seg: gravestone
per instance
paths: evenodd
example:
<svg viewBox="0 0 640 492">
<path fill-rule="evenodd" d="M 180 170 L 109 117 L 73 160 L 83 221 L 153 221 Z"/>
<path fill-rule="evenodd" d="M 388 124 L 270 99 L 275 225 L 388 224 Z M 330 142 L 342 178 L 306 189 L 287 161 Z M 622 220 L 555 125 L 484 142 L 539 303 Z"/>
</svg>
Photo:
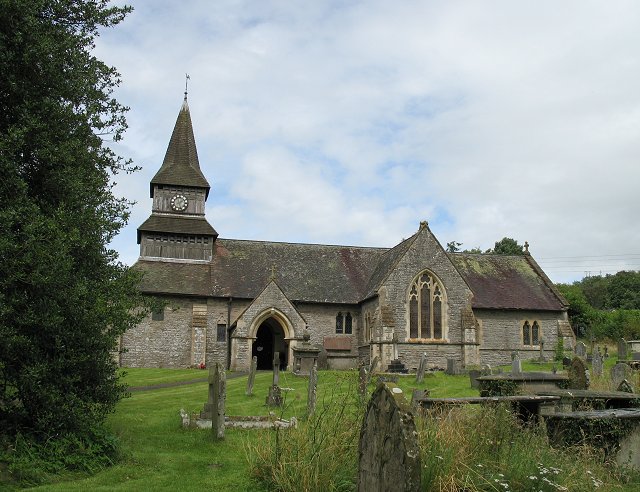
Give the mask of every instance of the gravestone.
<svg viewBox="0 0 640 492">
<path fill-rule="evenodd" d="M 627 344 L 626 339 L 622 338 L 618 340 L 618 360 L 627 360 L 628 354 L 627 348 Z"/>
<path fill-rule="evenodd" d="M 516 351 L 512 356 L 512 368 L 511 373 L 514 374 L 521 374 L 522 372 L 522 367 L 520 358 L 518 352 Z"/>
<path fill-rule="evenodd" d="M 376 370 L 379 363 L 379 357 L 377 356 L 375 356 L 373 360 L 371 362 L 368 373 L 370 375 L 372 375 L 375 370 Z"/>
<path fill-rule="evenodd" d="M 362 364 L 359 370 L 359 382 L 358 387 L 360 396 L 364 396 L 366 393 L 366 391 L 369 380 L 366 368 Z"/>
<path fill-rule="evenodd" d="M 249 375 L 248 376 L 246 394 L 248 396 L 253 396 L 253 389 L 255 378 L 257 367 L 257 356 L 254 356 L 251 363 Z"/>
<path fill-rule="evenodd" d="M 590 375 L 586 364 L 582 358 L 578 357 L 574 357 L 568 371 L 569 379 L 569 389 L 588 389 L 590 384 Z"/>
<path fill-rule="evenodd" d="M 425 372 L 426 366 L 426 353 L 423 353 L 421 357 L 419 365 L 416 376 L 416 383 L 422 383 L 424 379 Z"/>
<path fill-rule="evenodd" d="M 462 372 L 461 371 L 459 363 L 456 359 L 447 359 L 447 370 L 446 368 L 445 374 L 452 375 L 458 375 Z"/>
<path fill-rule="evenodd" d="M 617 391 L 629 393 L 635 393 L 631 384 L 628 380 L 624 379 L 625 380 L 621 381 L 617 388 Z"/>
<path fill-rule="evenodd" d="M 307 411 L 309 416 L 314 414 L 316 405 L 318 375 L 317 362 L 315 361 L 310 371 L 309 378 L 308 392 Z"/>
<path fill-rule="evenodd" d="M 379 384 L 369 401 L 360 433 L 358 470 L 358 492 L 381 492 L 385 491 L 404 492 L 417 492 L 421 490 L 421 475 L 420 454 L 415 423 L 409 406 L 402 394 L 402 390 L 393 385 Z"/>
<path fill-rule="evenodd" d="M 592 371 L 594 376 L 599 377 L 603 377 L 603 361 L 602 356 L 599 349 L 593 354 L 592 365 Z"/>
<path fill-rule="evenodd" d="M 210 370 L 209 379 L 209 402 L 211 411 L 212 429 L 212 434 L 214 439 L 224 439 L 225 429 L 225 411 L 226 383 L 225 372 L 219 363 L 216 363 L 214 369 Z"/>
<path fill-rule="evenodd" d="M 586 357 L 587 352 L 587 348 L 584 342 L 579 341 L 576 345 L 575 351 L 575 355 L 582 358 Z"/>
<path fill-rule="evenodd" d="M 273 376 L 272 385 L 269 389 L 269 393 L 266 399 L 266 405 L 269 407 L 280 407 L 283 403 L 282 394 L 281 390 L 279 386 L 279 367 L 280 363 L 279 352 L 274 352 L 273 367 Z"/>
<path fill-rule="evenodd" d="M 618 363 L 612 367 L 610 372 L 612 384 L 614 388 L 618 386 L 623 380 L 627 380 L 631 378 L 632 373 L 632 369 L 628 364 L 624 363 Z"/>
<path fill-rule="evenodd" d="M 470 370 L 469 371 L 469 376 L 470 380 L 471 388 L 475 389 L 479 389 L 480 387 L 480 382 L 476 379 L 482 375 L 482 371 L 477 369 L 472 369 Z"/>
<path fill-rule="evenodd" d="M 484 376 L 488 375 L 492 375 L 493 373 L 491 365 L 487 364 L 484 364 L 482 367 L 481 371 L 481 375 Z"/>
<path fill-rule="evenodd" d="M 539 361 L 541 362 L 545 362 L 544 351 L 545 340 L 542 336 L 539 341 L 540 346 L 539 353 Z"/>
</svg>

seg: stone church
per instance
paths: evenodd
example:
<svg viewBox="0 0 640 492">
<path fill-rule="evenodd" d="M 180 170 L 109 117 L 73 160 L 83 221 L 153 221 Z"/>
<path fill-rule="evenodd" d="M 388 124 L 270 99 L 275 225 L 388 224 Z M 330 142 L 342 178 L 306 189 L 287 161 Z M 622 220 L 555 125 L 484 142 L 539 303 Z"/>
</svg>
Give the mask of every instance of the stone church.
<svg viewBox="0 0 640 492">
<path fill-rule="evenodd" d="M 294 349 L 303 345 L 305 334 L 320 351 L 322 366 L 338 369 L 353 368 L 378 356 L 384 371 L 394 359 L 412 371 L 425 352 L 429 367 L 446 368 L 447 359 L 456 359 L 462 366 L 509 363 L 514 350 L 523 358 L 552 357 L 560 336 L 568 349 L 574 338 L 567 316 L 568 304 L 528 252 L 519 256 L 447 253 L 425 222 L 421 222 L 415 234 L 391 248 L 286 243 L 220 238 L 205 216 L 205 204 L 211 187 L 200 168 L 186 94 L 162 165 L 150 182 L 151 214 L 136 232 L 141 256 L 133 267 L 143 272 L 142 292 L 163 299 L 164 308 L 151 313 L 137 327 L 120 337 L 120 365 L 132 367 L 185 367 L 220 362 L 232 370 L 248 370 L 252 356 L 257 356 L 259 368 L 270 368 L 275 351 L 280 354 L 281 366 L 292 370 Z"/>
</svg>

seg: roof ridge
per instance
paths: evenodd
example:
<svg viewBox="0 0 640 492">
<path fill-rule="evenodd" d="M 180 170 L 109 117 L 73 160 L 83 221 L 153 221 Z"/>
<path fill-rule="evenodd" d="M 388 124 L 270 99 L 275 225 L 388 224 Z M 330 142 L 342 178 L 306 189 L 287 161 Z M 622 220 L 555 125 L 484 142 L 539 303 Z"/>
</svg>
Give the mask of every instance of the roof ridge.
<svg viewBox="0 0 640 492">
<path fill-rule="evenodd" d="M 282 241 L 276 241 L 256 240 L 248 239 L 226 238 L 218 238 L 218 241 L 232 241 L 247 242 L 267 244 L 289 245 L 298 246 L 317 246 L 341 248 L 347 248 L 369 250 L 378 250 L 385 251 L 385 253 L 391 249 L 386 247 L 368 246 L 345 245 L 335 244 L 313 243 Z"/>
</svg>

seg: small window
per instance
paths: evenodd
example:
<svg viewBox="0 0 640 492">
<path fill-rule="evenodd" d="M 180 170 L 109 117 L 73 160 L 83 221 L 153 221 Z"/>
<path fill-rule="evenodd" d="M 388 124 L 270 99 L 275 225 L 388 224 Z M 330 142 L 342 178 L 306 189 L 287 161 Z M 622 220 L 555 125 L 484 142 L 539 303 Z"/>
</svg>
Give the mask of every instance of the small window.
<svg viewBox="0 0 640 492">
<path fill-rule="evenodd" d="M 538 346 L 540 343 L 540 336 L 541 336 L 539 323 L 536 321 L 525 320 L 522 325 L 522 342 L 524 346 Z"/>
<path fill-rule="evenodd" d="M 344 330 L 345 334 L 352 334 L 352 317 L 350 313 L 351 312 L 347 313 L 345 317 Z"/>
<path fill-rule="evenodd" d="M 336 333 L 338 334 L 342 334 L 343 332 L 343 316 L 341 312 L 339 312 L 336 317 Z"/>
<path fill-rule="evenodd" d="M 152 312 L 152 320 L 155 321 L 163 321 L 164 319 L 164 308 L 160 308 L 158 309 L 154 309 Z"/>
<path fill-rule="evenodd" d="M 217 342 L 226 342 L 226 324 L 221 323 L 217 323 Z"/>
</svg>

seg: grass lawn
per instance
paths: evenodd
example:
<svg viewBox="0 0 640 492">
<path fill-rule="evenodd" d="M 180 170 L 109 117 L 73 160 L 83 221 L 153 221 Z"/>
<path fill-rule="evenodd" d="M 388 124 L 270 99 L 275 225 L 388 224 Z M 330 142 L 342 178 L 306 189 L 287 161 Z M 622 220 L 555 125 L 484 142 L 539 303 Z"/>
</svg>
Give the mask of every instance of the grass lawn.
<svg viewBox="0 0 640 492">
<path fill-rule="evenodd" d="M 108 423 L 121 440 L 124 457 L 120 463 L 90 477 L 72 476 L 61 482 L 39 487 L 35 490 L 185 490 L 211 490 L 222 491 L 261 490 L 259 484 L 250 478 L 245 449 L 246 442 L 256 436 L 256 431 L 227 429 L 224 442 L 214 442 L 207 431 L 181 429 L 179 411 L 182 407 L 189 412 L 199 412 L 207 398 L 207 383 L 201 382 L 182 386 L 132 392 L 130 397 L 121 401 Z M 272 377 L 270 372 L 259 372 L 256 377 L 253 397 L 245 396 L 247 376 L 227 379 L 226 415 L 269 415 L 264 403 Z M 424 383 L 415 385 L 415 376 L 400 377 L 399 386 L 410 395 L 413 388 L 430 388 L 433 396 L 452 396 L 477 395 L 477 391 L 470 389 L 468 376 L 447 376 L 440 372 L 426 375 Z M 198 379 L 206 376 L 208 372 L 199 370 L 145 369 L 128 369 L 124 380 L 132 387 Z M 286 406 L 280 413 L 286 418 L 292 416 L 303 417 L 306 411 L 307 397 L 307 378 L 297 377 L 288 372 L 282 372 L 280 382 L 281 387 L 292 389 L 286 392 Z M 340 397 L 344 392 L 357 392 L 357 373 L 353 371 L 341 372 L 321 371 L 319 375 L 318 404 L 325 398 Z"/>
<path fill-rule="evenodd" d="M 36 490 L 66 491 L 73 490 L 177 490 L 256 491 L 265 490 L 251 478 L 246 452 L 247 444 L 265 435 L 259 431 L 227 429 L 225 441 L 212 441 L 210 431 L 182 429 L 179 411 L 183 409 L 190 413 L 199 412 L 207 398 L 207 382 L 197 382 L 184 385 L 130 392 L 131 396 L 121 401 L 115 412 L 108 420 L 108 425 L 120 439 L 123 457 L 118 464 L 88 477 L 84 475 L 68 475 L 60 478 L 60 482 L 37 487 Z M 258 372 L 254 386 L 254 396 L 245 396 L 247 376 L 236 377 L 230 372 L 227 381 L 226 415 L 269 415 L 269 410 L 263 405 L 272 379 L 271 372 Z M 427 373 L 423 384 L 415 385 L 415 376 L 399 376 L 399 384 L 409 400 L 413 388 L 430 388 L 432 397 L 476 396 L 479 392 L 470 388 L 469 376 L 448 376 L 441 372 Z M 124 380 L 132 387 L 137 387 L 196 380 L 208 376 L 206 371 L 190 369 L 183 370 L 161 369 L 129 369 Z M 321 371 L 319 375 L 318 405 L 322 405 L 324 399 L 334 399 L 357 393 L 357 371 Z M 304 418 L 307 404 L 307 378 L 297 377 L 288 372 L 282 372 L 279 385 L 285 389 L 285 408 L 277 411 L 279 416 Z M 552 363 L 542 365 L 525 363 L 525 370 L 550 370 Z M 375 376 L 368 390 L 373 391 L 376 380 Z"/>
</svg>

